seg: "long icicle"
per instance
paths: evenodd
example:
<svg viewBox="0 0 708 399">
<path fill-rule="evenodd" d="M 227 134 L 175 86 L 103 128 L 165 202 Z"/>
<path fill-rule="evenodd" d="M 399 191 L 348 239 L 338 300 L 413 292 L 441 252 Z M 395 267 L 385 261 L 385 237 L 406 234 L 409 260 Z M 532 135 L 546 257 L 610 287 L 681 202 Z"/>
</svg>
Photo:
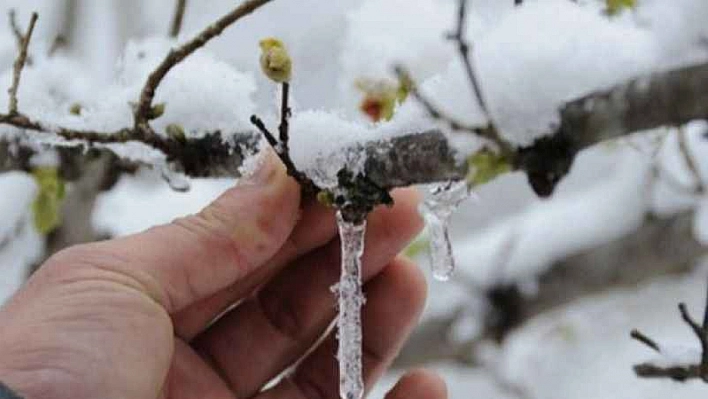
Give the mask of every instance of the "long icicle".
<svg viewBox="0 0 708 399">
<path fill-rule="evenodd" d="M 346 221 L 339 211 L 336 216 L 341 242 L 341 274 L 340 281 L 337 287 L 339 315 L 337 324 L 339 345 L 337 355 L 339 364 L 340 382 L 340 399 L 363 399 L 364 387 L 362 372 L 362 337 L 361 308 L 365 301 L 362 291 L 361 268 L 361 258 L 363 253 L 366 224 L 365 220 L 358 224 Z"/>
</svg>

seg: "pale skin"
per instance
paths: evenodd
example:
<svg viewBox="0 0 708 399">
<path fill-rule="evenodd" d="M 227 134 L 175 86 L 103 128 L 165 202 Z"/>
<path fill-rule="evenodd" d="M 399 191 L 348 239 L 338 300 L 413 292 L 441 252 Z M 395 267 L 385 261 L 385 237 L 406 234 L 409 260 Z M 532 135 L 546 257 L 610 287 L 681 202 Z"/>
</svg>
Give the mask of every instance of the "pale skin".
<svg viewBox="0 0 708 399">
<path fill-rule="evenodd" d="M 199 213 L 132 236 L 70 248 L 51 258 L 0 310 L 0 380 L 27 399 L 109 398 L 114 399 L 200 398 L 209 399 L 338 399 L 338 379 L 335 335 L 331 333 L 309 352 L 335 318 L 334 300 L 329 288 L 338 279 L 339 247 L 332 211 L 312 201 L 301 202 L 299 188 L 271 153 L 266 155 L 262 167 L 246 182 L 231 189 Z M 423 226 L 416 212 L 418 198 L 412 190 L 394 192 L 395 207 L 378 209 L 369 216 L 364 263 L 365 290 L 368 300 L 363 310 L 365 381 L 369 389 L 385 372 L 418 319 L 426 298 L 425 280 L 415 264 L 397 255 Z M 407 373 L 387 395 L 387 399 L 446 399 L 446 388 L 439 376 L 420 370 Z M 301 358 L 296 368 L 273 386 L 263 386 Z"/>
</svg>

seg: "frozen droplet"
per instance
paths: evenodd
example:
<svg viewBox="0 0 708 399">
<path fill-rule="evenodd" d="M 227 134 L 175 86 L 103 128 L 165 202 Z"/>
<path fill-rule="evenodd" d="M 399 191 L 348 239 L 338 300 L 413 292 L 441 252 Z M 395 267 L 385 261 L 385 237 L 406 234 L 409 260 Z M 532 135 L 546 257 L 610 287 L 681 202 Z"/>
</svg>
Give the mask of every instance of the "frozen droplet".
<svg viewBox="0 0 708 399">
<path fill-rule="evenodd" d="M 162 177 L 168 184 L 172 190 L 179 192 L 186 192 L 190 190 L 191 186 L 188 178 L 183 174 L 179 172 L 174 171 L 168 165 L 163 165 L 160 169 Z"/>
<path fill-rule="evenodd" d="M 448 281 L 454 272 L 455 264 L 448 228 L 449 219 L 452 214 L 462 202 L 470 196 L 469 190 L 465 181 L 441 184 L 433 188 L 428 199 L 418 208 L 428 227 L 430 239 L 430 258 L 433 277 L 440 281 Z"/>
<path fill-rule="evenodd" d="M 361 308 L 365 301 L 362 291 L 361 268 L 361 257 L 363 253 L 366 222 L 354 223 L 346 221 L 340 212 L 336 212 L 337 221 L 341 243 L 341 273 L 340 280 L 335 289 L 337 293 L 339 315 L 337 324 L 339 345 L 337 355 L 339 364 L 340 382 L 340 399 L 362 399 L 364 392 L 364 386 L 362 374 L 362 339 Z"/>
</svg>

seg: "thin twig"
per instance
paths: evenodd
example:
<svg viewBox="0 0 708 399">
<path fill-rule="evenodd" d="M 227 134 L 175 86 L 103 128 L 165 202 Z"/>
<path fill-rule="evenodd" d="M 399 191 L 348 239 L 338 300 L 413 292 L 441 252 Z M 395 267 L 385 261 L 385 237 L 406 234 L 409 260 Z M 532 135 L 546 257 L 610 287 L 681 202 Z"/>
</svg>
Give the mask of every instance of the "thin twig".
<svg viewBox="0 0 708 399">
<path fill-rule="evenodd" d="M 659 345 L 653 340 L 643 333 L 636 329 L 633 329 L 630 334 L 630 337 L 647 346 L 660 354 L 661 352 Z"/>
<path fill-rule="evenodd" d="M 702 324 L 703 330 L 708 332 L 708 290 L 707 288 L 706 302 L 705 309 L 704 307 L 704 311 L 703 326 Z M 708 288 L 708 283 L 707 286 Z"/>
<path fill-rule="evenodd" d="M 679 149 L 690 172 L 694 179 L 695 188 L 696 194 L 703 194 L 705 191 L 704 183 L 696 161 L 688 145 L 687 134 L 685 127 L 680 127 L 678 130 L 678 141 Z"/>
<path fill-rule="evenodd" d="M 21 74 L 27 59 L 28 48 L 35 25 L 38 18 L 38 13 L 34 12 L 31 17 L 29 25 L 26 33 L 23 37 L 19 53 L 13 67 L 13 76 L 12 85 L 8 91 L 9 95 L 9 103 L 8 112 L 10 115 L 14 115 L 18 114 L 18 106 L 17 93 L 20 82 Z"/>
<path fill-rule="evenodd" d="M 289 87 L 290 87 L 288 82 L 282 82 L 281 107 L 281 116 L 279 128 L 279 137 L 281 145 L 283 146 L 282 151 L 287 153 L 289 149 L 288 143 L 289 141 L 289 119 L 291 115 L 291 110 L 289 106 Z"/>
<path fill-rule="evenodd" d="M 181 29 L 185 12 L 186 6 L 186 0 L 176 0 L 176 5 L 175 10 L 172 21 L 170 27 L 170 37 L 175 38 L 178 36 Z"/>
<path fill-rule="evenodd" d="M 267 128 L 262 120 L 256 115 L 252 115 L 250 119 L 251 123 L 258 128 L 258 129 L 264 136 L 268 142 L 272 147 L 276 148 L 278 144 L 278 141 L 273 135 Z"/>
<path fill-rule="evenodd" d="M 702 354 L 701 363 L 704 365 L 708 365 L 708 338 L 705 333 L 702 327 L 692 318 L 687 309 L 685 303 L 680 303 L 678 306 L 683 320 L 691 327 L 691 329 L 699 340 L 701 344 L 702 350 Z"/>
<path fill-rule="evenodd" d="M 227 28 L 243 17 L 253 12 L 262 6 L 273 0 L 247 0 L 206 28 L 195 37 L 176 49 L 171 50 L 159 65 L 148 77 L 144 85 L 137 105 L 134 112 L 134 120 L 136 131 L 141 132 L 141 138 L 154 134 L 149 127 L 149 118 L 153 100 L 155 95 L 155 91 L 166 75 L 172 68 L 198 49 L 204 46 L 207 42 L 220 34 Z"/>
<path fill-rule="evenodd" d="M 497 134 L 488 127 L 470 126 L 445 114 L 425 96 L 419 90 L 416 84 L 411 84 L 410 90 L 410 94 L 423 106 L 430 117 L 445 123 L 454 131 L 461 131 L 471 133 L 488 140 L 492 142 L 496 145 L 503 151 L 507 151 L 511 152 L 511 148 L 506 141 L 499 138 Z M 394 70 L 400 80 L 413 81 L 410 75 L 402 66 L 396 66 Z"/>
<path fill-rule="evenodd" d="M 8 11 L 9 23 L 17 44 L 18 49 L 20 49 L 24 40 L 22 31 L 17 22 L 16 14 L 16 10 L 13 8 Z"/>
<path fill-rule="evenodd" d="M 23 45 L 24 39 L 24 35 L 23 37 L 22 31 L 18 23 L 15 9 L 10 9 L 8 13 L 9 21 L 10 26 L 12 31 L 15 38 L 18 51 L 20 51 Z M 27 54 L 26 65 L 31 66 L 33 61 L 31 56 Z"/>
<path fill-rule="evenodd" d="M 281 87 L 282 91 L 280 117 L 280 123 L 278 128 L 279 134 L 279 140 L 274 137 L 272 133 L 268 130 L 263 121 L 256 115 L 252 115 L 250 119 L 251 123 L 261 132 L 285 166 L 289 175 L 295 179 L 302 187 L 306 193 L 315 193 L 321 191 L 310 178 L 304 173 L 297 169 L 289 154 L 289 119 L 291 115 L 291 111 L 289 105 L 289 82 L 283 82 Z"/>
<path fill-rule="evenodd" d="M 455 41 L 463 63 L 467 77 L 473 88 L 476 97 L 486 117 L 491 121 L 489 110 L 482 94 L 481 87 L 475 73 L 469 57 L 470 47 L 469 43 L 465 40 L 466 20 L 466 10 L 467 0 L 459 0 L 458 6 L 457 25 L 456 31 L 449 35 L 448 34 L 448 39 Z"/>
<path fill-rule="evenodd" d="M 51 45 L 47 53 L 49 57 L 51 57 L 55 55 L 58 50 L 67 46 L 68 41 L 67 41 L 66 37 L 60 34 L 56 36 Z"/>
<path fill-rule="evenodd" d="M 705 327 L 698 324 L 692 317 L 688 311 L 685 303 L 679 303 L 678 308 L 683 320 L 691 329 L 700 342 L 701 346 L 701 361 L 697 364 L 678 365 L 670 366 L 660 366 L 650 363 L 643 363 L 634 366 L 634 370 L 637 376 L 644 378 L 669 378 L 678 381 L 684 381 L 690 379 L 699 378 L 708 383 L 708 332 Z M 636 330 L 633 330 L 630 335 L 635 339 L 660 353 L 660 346 L 650 338 Z M 708 298 L 706 306 L 708 310 Z"/>
</svg>

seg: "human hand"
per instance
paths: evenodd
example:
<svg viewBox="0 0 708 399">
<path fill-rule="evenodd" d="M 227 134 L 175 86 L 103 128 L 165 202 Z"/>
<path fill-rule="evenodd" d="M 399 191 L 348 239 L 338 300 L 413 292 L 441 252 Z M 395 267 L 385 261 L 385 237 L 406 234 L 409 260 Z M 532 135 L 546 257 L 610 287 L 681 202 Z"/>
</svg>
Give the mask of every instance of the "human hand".
<svg viewBox="0 0 708 399">
<path fill-rule="evenodd" d="M 333 213 L 315 202 L 300 205 L 300 189 L 270 152 L 256 175 L 227 192 L 198 214 L 128 237 L 73 247 L 54 255 L 0 310 L 0 380 L 27 399 L 122 398 L 128 399 L 187 398 L 329 399 L 338 397 L 338 374 L 335 356 L 337 342 L 332 331 L 311 351 L 335 317 L 334 298 L 330 290 L 339 275 L 339 247 Z M 369 217 L 363 265 L 367 300 L 362 316 L 364 333 L 364 377 L 368 388 L 384 373 L 415 324 L 427 295 L 424 278 L 411 262 L 396 256 L 423 226 L 416 213 L 417 197 L 411 190 L 395 192 L 396 207 L 376 210 Z M 445 384 L 434 375 L 419 370 L 404 377 L 386 398 L 445 399 Z M 292 373 L 264 391 L 264 385 L 305 356 Z"/>
</svg>

